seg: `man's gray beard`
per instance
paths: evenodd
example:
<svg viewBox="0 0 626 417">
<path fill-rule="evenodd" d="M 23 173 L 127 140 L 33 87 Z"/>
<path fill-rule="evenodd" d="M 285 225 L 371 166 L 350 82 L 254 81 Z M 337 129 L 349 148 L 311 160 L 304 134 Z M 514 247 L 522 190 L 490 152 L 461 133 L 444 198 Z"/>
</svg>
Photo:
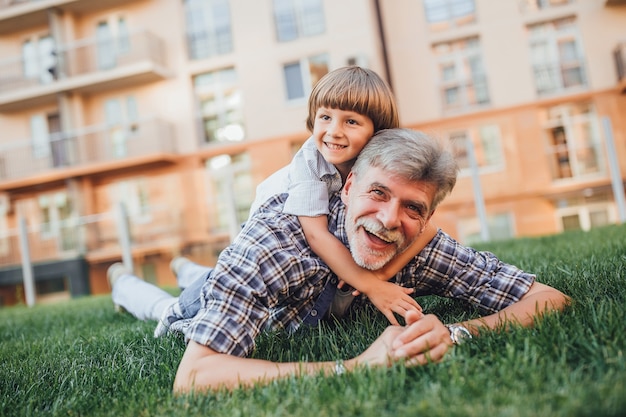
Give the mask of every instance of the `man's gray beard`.
<svg viewBox="0 0 626 417">
<path fill-rule="evenodd" d="M 368 218 L 361 218 L 355 222 L 353 218 L 348 215 L 347 221 L 351 223 L 352 233 L 349 239 L 351 254 L 356 264 L 365 269 L 374 271 L 380 269 L 390 262 L 393 258 L 410 246 L 405 244 L 405 240 L 403 235 L 399 232 L 392 232 L 384 228 L 378 221 Z M 390 240 L 395 242 L 397 249 L 395 252 L 371 250 L 366 246 L 362 246 L 361 249 L 367 251 L 366 255 L 379 259 L 374 262 L 366 262 L 357 250 L 358 244 L 356 231 L 360 226 L 366 230 L 385 237 Z"/>
</svg>

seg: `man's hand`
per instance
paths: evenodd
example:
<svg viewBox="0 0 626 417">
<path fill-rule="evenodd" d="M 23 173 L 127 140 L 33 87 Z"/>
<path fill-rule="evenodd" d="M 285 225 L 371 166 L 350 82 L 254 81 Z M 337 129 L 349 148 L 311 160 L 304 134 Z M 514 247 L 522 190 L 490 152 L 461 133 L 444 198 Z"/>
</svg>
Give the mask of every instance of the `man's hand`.
<svg viewBox="0 0 626 417">
<path fill-rule="evenodd" d="M 440 362 L 452 344 L 449 331 L 437 317 L 431 314 L 424 316 L 419 312 L 412 310 L 405 315 L 406 326 L 390 326 L 360 355 L 350 361 L 360 365 L 377 366 L 389 366 L 394 362 L 402 360 L 409 366 L 423 365 L 429 362 Z"/>
<path fill-rule="evenodd" d="M 406 317 L 407 313 L 411 311 L 418 313 L 421 316 L 422 309 L 415 299 L 408 295 L 415 291 L 410 288 L 405 288 L 390 282 L 376 280 L 376 285 L 370 287 L 366 295 L 378 310 L 382 312 L 392 325 L 399 325 L 399 324 L 393 313 L 396 313 L 402 317 Z"/>
<path fill-rule="evenodd" d="M 391 347 L 394 360 L 405 359 L 408 365 L 422 365 L 432 362 L 438 362 L 442 360 L 446 353 L 453 344 L 451 340 L 449 331 L 441 321 L 436 316 L 431 314 L 425 315 L 420 318 L 415 312 L 411 311 L 406 314 L 405 319 L 407 323 L 397 335 L 392 342 Z"/>
</svg>

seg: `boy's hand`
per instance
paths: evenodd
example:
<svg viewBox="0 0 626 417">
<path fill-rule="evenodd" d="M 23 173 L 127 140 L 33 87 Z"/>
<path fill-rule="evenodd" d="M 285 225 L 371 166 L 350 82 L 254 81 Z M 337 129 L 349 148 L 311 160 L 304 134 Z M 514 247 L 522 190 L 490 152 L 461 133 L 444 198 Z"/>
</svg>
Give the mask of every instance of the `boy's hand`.
<svg viewBox="0 0 626 417">
<path fill-rule="evenodd" d="M 415 291 L 410 288 L 405 288 L 393 283 L 385 281 L 378 281 L 368 292 L 367 296 L 376 307 L 379 310 L 384 314 L 392 325 L 399 325 L 399 324 L 393 313 L 405 317 L 408 311 L 415 311 L 422 317 L 422 309 L 415 299 L 408 295 Z"/>
</svg>

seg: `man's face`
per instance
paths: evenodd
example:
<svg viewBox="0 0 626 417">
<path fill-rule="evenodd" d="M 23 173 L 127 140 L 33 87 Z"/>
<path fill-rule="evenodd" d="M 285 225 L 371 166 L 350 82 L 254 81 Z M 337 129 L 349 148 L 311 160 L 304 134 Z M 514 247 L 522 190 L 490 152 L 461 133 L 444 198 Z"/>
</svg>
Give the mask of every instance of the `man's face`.
<svg viewBox="0 0 626 417">
<path fill-rule="evenodd" d="M 370 168 L 361 178 L 357 178 L 351 173 L 348 177 L 342 193 L 342 198 L 347 208 L 346 219 L 346 229 L 353 258 L 359 266 L 371 270 L 376 270 L 381 268 L 397 255 L 409 247 L 422 232 L 431 215 L 431 206 L 436 190 L 434 184 L 421 182 L 412 182 L 396 176 L 391 176 L 380 168 Z"/>
</svg>

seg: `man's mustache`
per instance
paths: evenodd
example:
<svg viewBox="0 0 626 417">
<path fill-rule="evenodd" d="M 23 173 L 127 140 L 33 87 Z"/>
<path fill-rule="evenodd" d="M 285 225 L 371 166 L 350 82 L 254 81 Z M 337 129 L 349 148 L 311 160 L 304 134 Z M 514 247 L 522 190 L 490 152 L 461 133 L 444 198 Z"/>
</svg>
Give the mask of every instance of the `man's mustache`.
<svg viewBox="0 0 626 417">
<path fill-rule="evenodd" d="M 356 227 L 363 227 L 368 233 L 372 234 L 381 239 L 385 241 L 391 243 L 395 243 L 399 247 L 403 247 L 404 243 L 404 235 L 400 231 L 387 229 L 384 225 L 377 220 L 367 217 L 363 217 L 356 220 Z"/>
</svg>

